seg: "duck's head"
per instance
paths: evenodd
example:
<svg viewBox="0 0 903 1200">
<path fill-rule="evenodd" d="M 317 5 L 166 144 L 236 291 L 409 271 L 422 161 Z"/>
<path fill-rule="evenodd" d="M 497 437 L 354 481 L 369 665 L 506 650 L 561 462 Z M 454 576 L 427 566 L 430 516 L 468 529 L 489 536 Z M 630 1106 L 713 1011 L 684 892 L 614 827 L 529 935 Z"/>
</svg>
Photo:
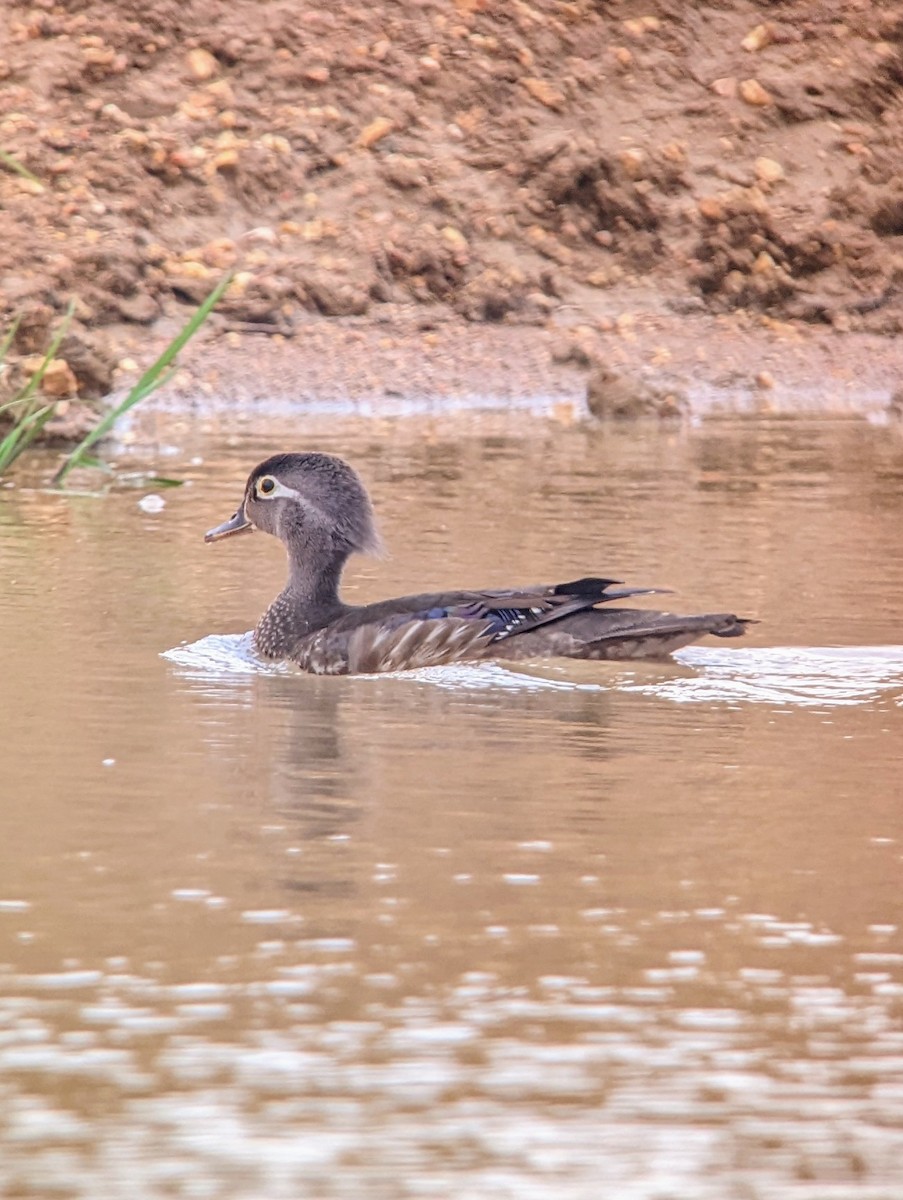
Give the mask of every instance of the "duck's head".
<svg viewBox="0 0 903 1200">
<path fill-rule="evenodd" d="M 358 475 L 343 460 L 321 453 L 286 453 L 272 456 L 256 466 L 248 478 L 242 503 L 232 517 L 205 533 L 206 543 L 256 528 L 283 540 L 290 552 L 312 546 L 346 557 L 352 552 L 379 553 L 380 544 L 368 495 Z"/>
</svg>

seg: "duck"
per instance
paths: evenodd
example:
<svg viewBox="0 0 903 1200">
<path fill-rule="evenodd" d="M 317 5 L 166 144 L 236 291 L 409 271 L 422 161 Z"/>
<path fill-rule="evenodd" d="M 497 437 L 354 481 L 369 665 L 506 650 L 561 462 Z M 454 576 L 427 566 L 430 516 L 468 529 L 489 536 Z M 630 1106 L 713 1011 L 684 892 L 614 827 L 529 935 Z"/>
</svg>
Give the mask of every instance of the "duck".
<svg viewBox="0 0 903 1200">
<path fill-rule="evenodd" d="M 486 660 L 520 661 L 554 657 L 594 660 L 660 659 L 706 635 L 731 639 L 743 635 L 751 621 L 728 612 L 688 616 L 609 605 L 633 596 L 660 594 L 666 588 L 624 587 L 616 580 L 591 575 L 547 585 L 481 590 L 455 590 L 406 596 L 362 605 L 347 605 L 338 594 L 342 573 L 351 554 L 379 554 L 382 548 L 370 498 L 357 472 L 342 459 L 320 452 L 274 454 L 255 466 L 248 477 L 240 506 L 229 519 L 205 533 L 208 544 L 256 529 L 280 539 L 288 555 L 287 584 L 263 614 L 253 633 L 254 648 L 264 660 L 288 660 L 311 674 L 363 675 Z"/>
</svg>

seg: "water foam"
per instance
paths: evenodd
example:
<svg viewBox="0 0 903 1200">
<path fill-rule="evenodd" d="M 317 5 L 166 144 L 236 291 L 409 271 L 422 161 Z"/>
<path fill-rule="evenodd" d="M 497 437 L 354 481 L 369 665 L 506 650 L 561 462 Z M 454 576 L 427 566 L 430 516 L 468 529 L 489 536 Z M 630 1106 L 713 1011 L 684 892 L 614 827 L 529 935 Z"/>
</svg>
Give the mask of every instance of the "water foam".
<svg viewBox="0 0 903 1200">
<path fill-rule="evenodd" d="M 851 647 L 789 647 L 729 649 L 696 646 L 676 652 L 674 662 L 690 672 L 677 674 L 666 664 L 653 665 L 663 673 L 659 678 L 638 680 L 635 671 L 624 671 L 622 664 L 598 664 L 598 680 L 588 681 L 584 675 L 589 664 L 580 664 L 584 677 L 579 680 L 560 675 L 554 678 L 519 667 L 515 669 L 497 662 L 466 663 L 360 678 L 364 679 L 396 678 L 456 690 L 470 690 L 617 691 L 653 695 L 679 703 L 758 702 L 774 706 L 832 707 L 866 704 L 888 694 L 895 703 L 903 706 L 903 645 Z M 207 680 L 236 675 L 284 675 L 296 672 L 290 664 L 263 662 L 254 652 L 250 633 L 238 635 L 209 635 L 196 642 L 168 650 L 162 655 L 188 677 Z"/>
</svg>

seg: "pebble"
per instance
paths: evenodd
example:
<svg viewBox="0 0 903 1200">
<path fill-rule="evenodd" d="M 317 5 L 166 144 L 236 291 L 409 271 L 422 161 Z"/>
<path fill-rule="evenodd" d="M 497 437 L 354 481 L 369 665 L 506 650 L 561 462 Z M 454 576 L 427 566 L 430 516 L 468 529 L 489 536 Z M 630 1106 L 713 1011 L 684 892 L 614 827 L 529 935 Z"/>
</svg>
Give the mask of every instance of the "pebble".
<svg viewBox="0 0 903 1200">
<path fill-rule="evenodd" d="M 377 117 L 365 127 L 358 136 L 356 143 L 360 148 L 370 148 L 395 130 L 395 122 L 386 117 Z"/>
<path fill-rule="evenodd" d="M 441 236 L 444 242 L 454 250 L 466 253 L 468 249 L 468 245 L 467 240 L 460 230 L 452 226 L 446 226 L 441 229 Z"/>
<path fill-rule="evenodd" d="M 631 148 L 622 152 L 620 156 L 620 162 L 626 173 L 632 179 L 638 179 L 643 173 L 643 165 L 645 160 L 645 156 L 643 152 L 636 148 Z"/>
<path fill-rule="evenodd" d="M 532 97 L 548 108 L 554 110 L 560 110 L 565 102 L 565 96 L 561 92 L 545 81 L 534 77 L 526 77 L 521 80 L 522 85 Z"/>
<path fill-rule="evenodd" d="M 757 52 L 775 40 L 775 30 L 773 24 L 763 23 L 754 27 L 741 41 L 742 48 L 748 52 Z"/>
<path fill-rule="evenodd" d="M 763 182 L 771 184 L 781 181 L 785 176 L 785 172 L 781 164 L 775 160 L 767 157 L 757 157 L 754 166 L 756 177 Z"/>
<path fill-rule="evenodd" d="M 673 141 L 665 144 L 661 149 L 661 154 L 667 161 L 679 164 L 687 162 L 687 147 L 685 143 Z"/>
<path fill-rule="evenodd" d="M 739 94 L 743 101 L 751 106 L 758 107 L 765 107 L 773 104 L 773 99 L 769 92 L 756 79 L 752 78 L 741 81 L 739 85 Z"/>
<path fill-rule="evenodd" d="M 226 269 L 235 262 L 236 254 L 236 244 L 231 238 L 218 238 L 210 241 L 198 250 L 193 250 L 189 252 L 191 260 L 202 261 L 207 265 L 221 269 Z"/>
<path fill-rule="evenodd" d="M 774 258 L 765 250 L 759 252 L 752 266 L 752 272 L 759 275 L 769 274 L 775 271 L 777 267 Z"/>
<path fill-rule="evenodd" d="M 137 291 L 132 296 L 118 298 L 116 305 L 119 312 L 124 320 L 137 324 L 151 324 L 159 314 L 159 307 L 156 301 L 146 291 Z"/>
<path fill-rule="evenodd" d="M 187 70 L 192 79 L 198 82 L 205 82 L 213 78 L 219 72 L 219 65 L 214 55 L 205 49 L 197 48 L 188 52 L 185 61 Z"/>
<path fill-rule="evenodd" d="M 167 262 L 164 269 L 168 275 L 203 280 L 211 279 L 213 273 L 210 268 L 203 263 L 196 261 L 190 260 L 185 262 L 175 261 Z"/>
<path fill-rule="evenodd" d="M 78 390 L 78 382 L 74 373 L 69 365 L 64 359 L 59 358 L 51 360 L 44 373 L 41 383 L 41 389 L 46 395 L 54 397 L 62 397 L 74 395 Z"/>
<path fill-rule="evenodd" d="M 709 221 L 716 222 L 722 220 L 724 216 L 724 208 L 720 199 L 715 196 L 708 196 L 700 199 L 697 204 L 697 209 L 700 215 L 705 219 Z"/>
<path fill-rule="evenodd" d="M 205 91 L 205 95 L 211 98 L 218 105 L 226 107 L 231 107 L 235 102 L 235 98 L 234 91 L 230 83 L 224 79 L 218 79 L 208 85 Z"/>
<path fill-rule="evenodd" d="M 239 158 L 237 149 L 233 148 L 220 151 L 213 159 L 213 166 L 216 171 L 232 171 L 237 167 Z"/>
<path fill-rule="evenodd" d="M 623 21 L 623 27 L 630 35 L 636 38 L 640 38 L 651 32 L 658 32 L 661 27 L 661 23 L 658 17 L 650 15 L 646 15 L 636 18 L 631 18 Z"/>
<path fill-rule="evenodd" d="M 278 244 L 278 235 L 274 229 L 268 226 L 259 226 L 246 231 L 241 237 L 242 242 L 270 245 L 272 246 Z"/>
</svg>

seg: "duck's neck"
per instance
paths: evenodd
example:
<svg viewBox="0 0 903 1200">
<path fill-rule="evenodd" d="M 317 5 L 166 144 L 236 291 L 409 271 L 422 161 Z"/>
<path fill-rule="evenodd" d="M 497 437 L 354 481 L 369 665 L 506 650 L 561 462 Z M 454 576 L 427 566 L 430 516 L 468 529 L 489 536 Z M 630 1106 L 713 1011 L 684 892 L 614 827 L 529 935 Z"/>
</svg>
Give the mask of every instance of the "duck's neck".
<svg viewBox="0 0 903 1200">
<path fill-rule="evenodd" d="M 301 638 L 342 614 L 346 610 L 337 592 L 347 553 L 328 552 L 322 546 L 313 554 L 308 546 L 303 556 L 293 552 L 289 545 L 290 572 L 286 586 L 271 604 L 255 628 L 254 639 L 258 651 L 266 657 L 278 659 L 290 656 Z"/>
</svg>

